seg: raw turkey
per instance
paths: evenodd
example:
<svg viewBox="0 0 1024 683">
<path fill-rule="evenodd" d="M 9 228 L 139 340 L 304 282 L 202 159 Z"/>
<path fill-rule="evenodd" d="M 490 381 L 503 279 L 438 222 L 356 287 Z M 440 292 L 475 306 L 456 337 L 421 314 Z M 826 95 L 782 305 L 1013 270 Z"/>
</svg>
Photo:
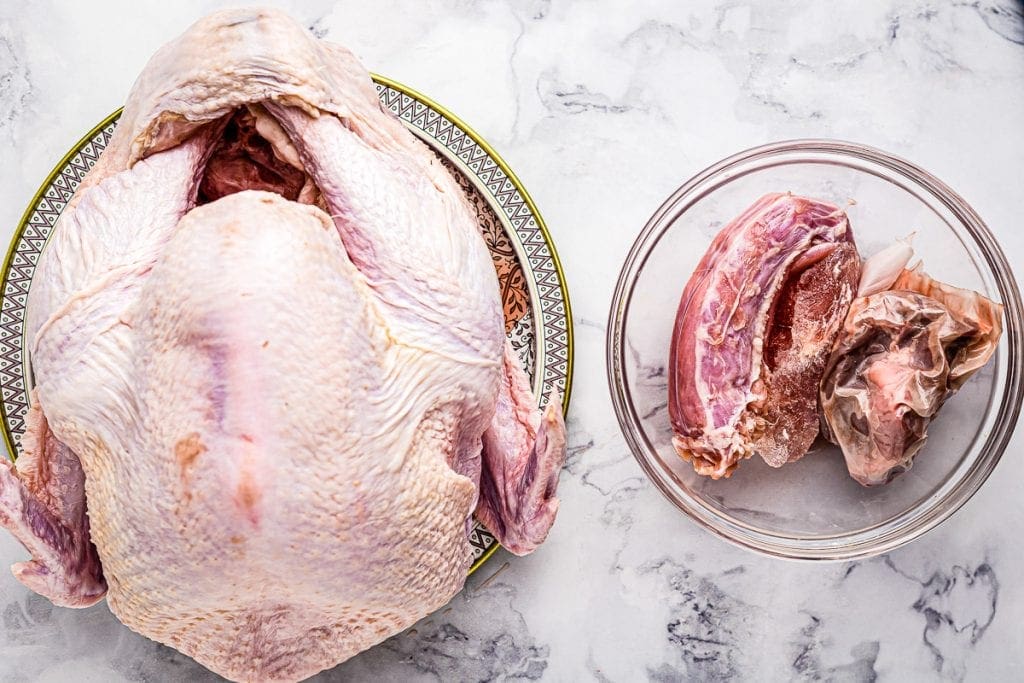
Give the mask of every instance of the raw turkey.
<svg viewBox="0 0 1024 683">
<path fill-rule="evenodd" d="M 219 674 L 238 680 L 295 680 L 311 675 L 379 642 L 444 604 L 462 587 L 472 557 L 467 536 L 474 512 L 512 553 L 528 553 L 544 540 L 559 505 L 554 493 L 565 450 L 565 431 L 556 395 L 542 414 L 506 337 L 494 266 L 462 193 L 434 156 L 382 108 L 368 74 L 346 49 L 315 39 L 281 12 L 230 9 L 207 17 L 156 53 L 133 87 L 113 139 L 62 215 L 35 273 L 25 328 L 36 383 L 17 467 L 0 465 L 0 519 L 27 547 L 32 559 L 13 568 L 21 582 L 60 605 L 87 606 L 106 596 L 111 610 L 129 628 L 184 652 Z"/>
</svg>

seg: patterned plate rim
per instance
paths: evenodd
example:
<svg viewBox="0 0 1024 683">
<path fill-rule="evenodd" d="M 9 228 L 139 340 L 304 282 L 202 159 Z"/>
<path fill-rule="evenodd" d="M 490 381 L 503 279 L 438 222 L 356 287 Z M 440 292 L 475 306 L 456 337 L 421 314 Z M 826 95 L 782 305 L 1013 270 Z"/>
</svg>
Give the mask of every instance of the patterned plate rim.
<svg viewBox="0 0 1024 683">
<path fill-rule="evenodd" d="M 436 101 L 397 81 L 371 72 L 375 84 L 384 86 L 423 104 L 448 120 L 483 151 L 503 174 L 522 200 L 539 231 L 558 279 L 558 289 L 564 310 L 566 347 L 566 366 L 562 402 L 563 412 L 568 410 L 571 395 L 574 363 L 574 347 L 572 311 L 563 268 L 553 241 L 539 210 L 520 180 L 496 150 L 464 121 Z M 6 299 L 10 273 L 19 242 L 23 236 L 33 214 L 39 207 L 41 201 L 72 160 L 89 141 L 120 117 L 123 108 L 118 108 L 81 137 L 57 163 L 42 182 L 21 216 L 11 239 L 0 273 L 3 286 L 0 295 Z M 12 461 L 16 456 L 16 449 L 10 429 L 10 422 L 4 399 L 0 401 L 0 429 L 8 456 Z M 506 228 L 515 229 L 504 209 L 487 187 L 485 194 Z M 500 545 L 496 540 L 471 566 L 468 575 L 472 574 L 496 552 Z M 538 329 L 547 327 L 543 309 L 538 317 Z M 466 167 L 478 184 L 484 183 L 474 170 Z M 516 244 L 521 250 L 524 246 L 522 237 L 517 234 Z M 533 273 L 533 268 L 528 257 L 523 265 Z M 542 365 L 538 370 L 542 376 L 546 369 Z M 22 363 L 22 359 L 9 359 L 13 362 Z M 408 125 L 416 125 L 403 120 Z"/>
</svg>

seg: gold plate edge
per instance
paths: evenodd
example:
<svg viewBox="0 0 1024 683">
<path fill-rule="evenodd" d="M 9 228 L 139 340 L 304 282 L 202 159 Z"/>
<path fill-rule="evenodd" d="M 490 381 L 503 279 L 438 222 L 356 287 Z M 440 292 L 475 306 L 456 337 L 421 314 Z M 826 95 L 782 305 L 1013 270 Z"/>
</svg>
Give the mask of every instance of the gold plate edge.
<svg viewBox="0 0 1024 683">
<path fill-rule="evenodd" d="M 23 233 L 32 213 L 36 208 L 47 189 L 63 171 L 69 162 L 91 138 L 101 132 L 104 128 L 121 115 L 124 107 L 119 107 L 95 126 L 86 134 L 79 139 L 57 163 L 40 185 L 22 215 L 16 227 L 3 262 L 3 277 L 0 283 L 0 294 L 5 291 L 8 283 L 11 263 L 19 240 Z M 14 462 L 16 458 L 15 448 L 7 428 L 8 418 L 4 404 L 0 400 L 0 428 L 9 459 Z"/>
</svg>

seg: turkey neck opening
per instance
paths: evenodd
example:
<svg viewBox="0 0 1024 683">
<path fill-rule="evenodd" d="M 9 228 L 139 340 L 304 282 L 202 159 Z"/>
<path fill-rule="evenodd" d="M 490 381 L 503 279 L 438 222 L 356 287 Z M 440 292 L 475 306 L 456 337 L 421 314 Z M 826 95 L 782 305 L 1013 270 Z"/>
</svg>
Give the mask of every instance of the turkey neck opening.
<svg viewBox="0 0 1024 683">
<path fill-rule="evenodd" d="M 320 191 L 304 169 L 296 149 L 276 120 L 258 103 L 236 109 L 221 120 L 221 131 L 213 146 L 198 186 L 197 205 L 207 204 L 228 195 L 247 190 L 260 190 L 276 193 L 289 200 L 324 207 Z"/>
</svg>

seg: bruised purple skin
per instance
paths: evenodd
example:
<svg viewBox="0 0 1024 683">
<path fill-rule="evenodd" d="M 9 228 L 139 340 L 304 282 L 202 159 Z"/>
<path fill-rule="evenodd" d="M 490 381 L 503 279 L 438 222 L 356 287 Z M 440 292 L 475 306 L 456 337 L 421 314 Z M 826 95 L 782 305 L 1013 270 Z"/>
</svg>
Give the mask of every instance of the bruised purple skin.
<svg viewBox="0 0 1024 683">
<path fill-rule="evenodd" d="M 670 350 L 669 411 L 674 433 L 673 444 L 681 457 L 691 462 L 698 473 L 716 478 L 728 476 L 740 460 L 752 454 L 752 443 L 764 427 L 753 406 L 766 399 L 762 374 L 763 352 L 773 304 L 793 271 L 802 270 L 829 255 L 837 244 L 854 242 L 845 213 L 835 205 L 781 193 L 765 195 L 717 235 L 688 282 L 681 297 Z"/>
</svg>

